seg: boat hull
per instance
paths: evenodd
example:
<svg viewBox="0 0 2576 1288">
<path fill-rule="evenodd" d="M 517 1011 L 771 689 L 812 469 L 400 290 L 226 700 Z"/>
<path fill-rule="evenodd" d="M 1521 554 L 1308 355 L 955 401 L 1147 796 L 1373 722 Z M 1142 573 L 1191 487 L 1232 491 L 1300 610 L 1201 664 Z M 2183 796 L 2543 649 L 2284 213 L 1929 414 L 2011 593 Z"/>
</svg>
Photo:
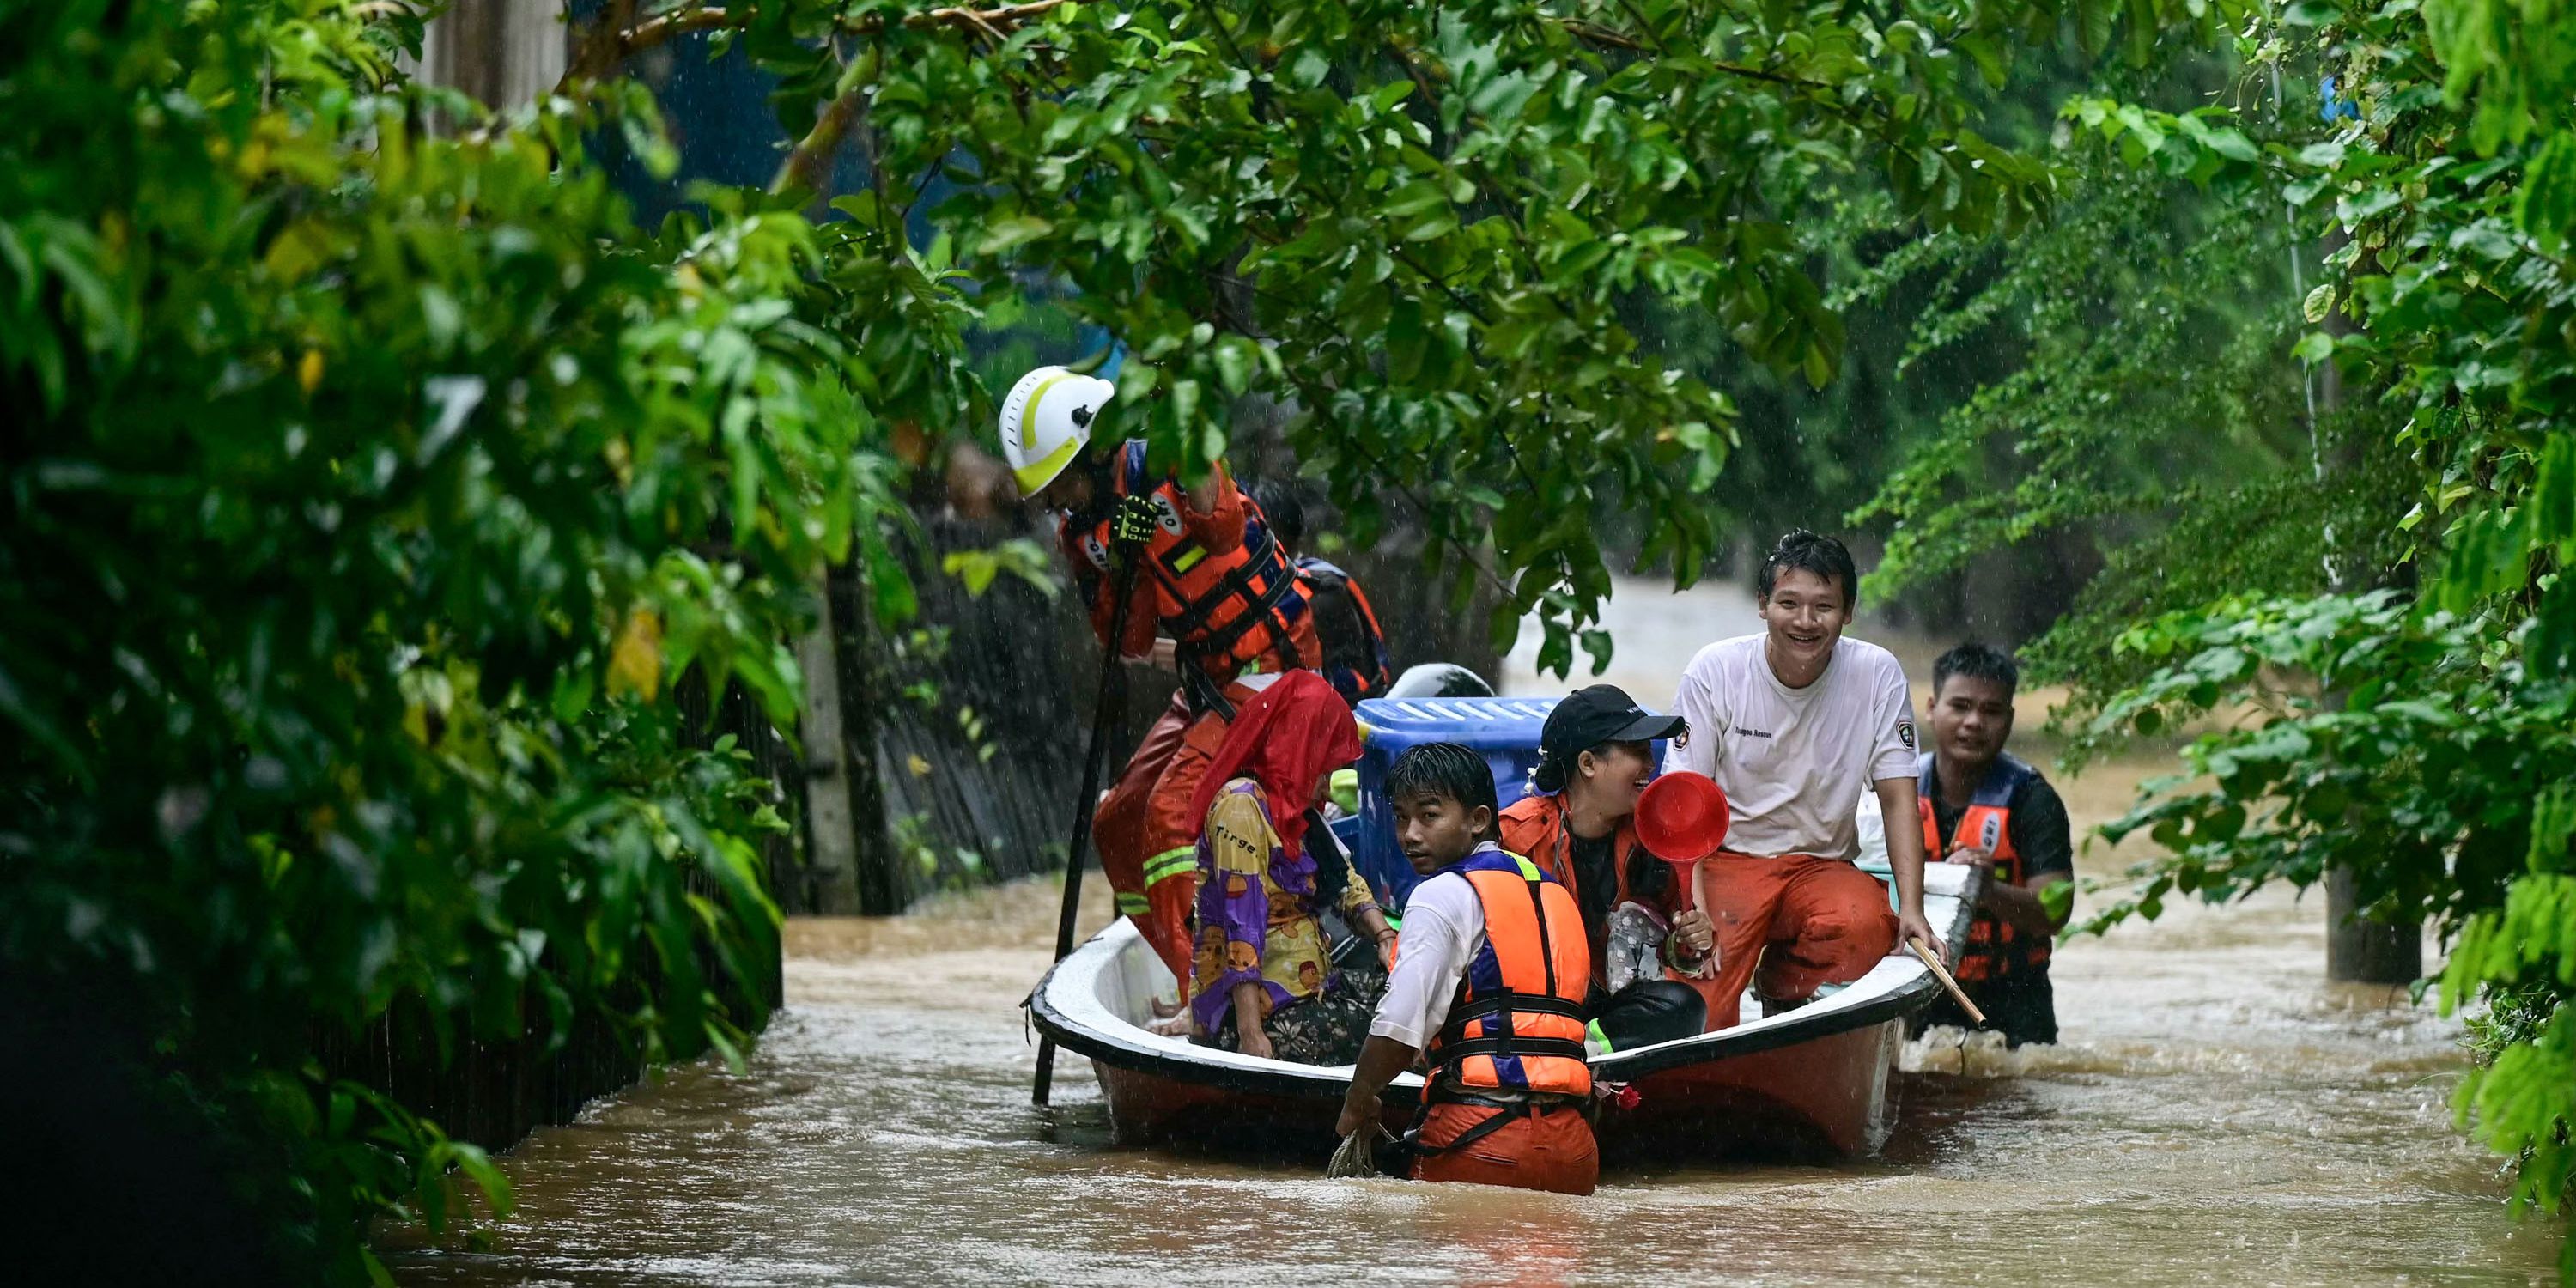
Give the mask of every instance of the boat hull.
<svg viewBox="0 0 2576 1288">
<path fill-rule="evenodd" d="M 1667 1070 L 1636 1081 L 1637 1107 L 1603 1109 L 1595 1125 L 1605 1158 L 1636 1163 L 1682 1159 L 1769 1159 L 1822 1160 L 1871 1154 L 1884 1143 L 1892 1118 L 1892 1076 L 1904 1022 L 1891 1020 L 1794 1045 Z M 1182 1077 L 1094 1062 L 1116 1142 L 1131 1145 L 1184 1145 L 1296 1155 L 1328 1150 L 1341 1101 L 1335 1094 L 1285 1095 L 1231 1091 Z M 1409 1127 L 1414 1103 L 1408 1100 L 1388 1107 L 1385 1124 L 1392 1133 Z"/>
<path fill-rule="evenodd" d="M 1871 1154 L 1885 1141 L 1893 1119 L 1894 1069 L 1905 1017 L 1931 1001 L 1939 987 L 1915 958 L 1893 955 L 1833 996 L 1784 1014 L 1759 1017 L 1730 1029 L 1592 1059 L 1595 1081 L 1634 1089 L 1633 1107 L 1602 1109 L 1597 1128 L 1606 1165 L 1733 1159 L 1823 1160 Z M 1117 1141 L 1134 1144 L 1182 1144 L 1320 1158 L 1334 1146 L 1333 1125 L 1353 1070 L 1262 1060 L 1152 1034 L 1136 1022 L 1174 982 L 1132 927 L 1122 919 L 1052 970 L 1030 999 L 1034 1023 L 1066 1048 L 1092 1058 Z M 1936 926 L 1962 937 L 1977 891 L 1975 870 L 1938 865 L 1928 892 Z M 1420 1077 L 1406 1073 L 1386 1090 L 1388 1128 L 1408 1127 L 1420 1093 Z"/>
<path fill-rule="evenodd" d="M 1815 1160 L 1872 1154 L 1884 1143 L 1892 1120 L 1893 1073 L 1904 1021 L 1893 1019 L 1787 1046 L 1669 1069 L 1636 1080 L 1637 1107 L 1605 1112 L 1596 1127 L 1606 1156 L 1644 1161 L 1683 1158 L 1788 1158 Z"/>
</svg>

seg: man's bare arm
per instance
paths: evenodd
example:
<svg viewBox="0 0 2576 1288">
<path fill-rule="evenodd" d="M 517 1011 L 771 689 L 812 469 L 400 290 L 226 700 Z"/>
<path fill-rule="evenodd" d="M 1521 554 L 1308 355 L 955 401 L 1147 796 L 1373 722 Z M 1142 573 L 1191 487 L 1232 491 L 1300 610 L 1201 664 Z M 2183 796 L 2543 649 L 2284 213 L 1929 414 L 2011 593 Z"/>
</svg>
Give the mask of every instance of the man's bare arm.
<svg viewBox="0 0 2576 1288">
<path fill-rule="evenodd" d="M 1420 1054 L 1418 1049 L 1383 1035 L 1372 1035 L 1367 1040 L 1356 1064 L 1353 1079 L 1336 1126 L 1336 1135 L 1344 1137 L 1382 1120 L 1381 1092 L 1395 1076 L 1414 1065 Z"/>
<path fill-rule="evenodd" d="M 1879 779 L 1872 785 L 1882 809 L 1889 860 L 1898 900 L 1901 937 L 1923 938 L 1935 952 L 1947 954 L 1947 945 L 1929 924 L 1924 905 L 1924 847 L 1915 779 L 1908 777 Z"/>
<path fill-rule="evenodd" d="M 1990 881 L 1980 901 L 1981 906 L 2026 933 L 2051 937 L 2062 929 L 2071 915 L 2072 901 L 2068 900 L 2062 911 L 2051 913 L 2042 892 L 2052 887 L 2070 883 L 2071 875 L 2061 870 L 2036 874 L 2028 885 L 2016 885 L 2000 881 Z"/>
</svg>

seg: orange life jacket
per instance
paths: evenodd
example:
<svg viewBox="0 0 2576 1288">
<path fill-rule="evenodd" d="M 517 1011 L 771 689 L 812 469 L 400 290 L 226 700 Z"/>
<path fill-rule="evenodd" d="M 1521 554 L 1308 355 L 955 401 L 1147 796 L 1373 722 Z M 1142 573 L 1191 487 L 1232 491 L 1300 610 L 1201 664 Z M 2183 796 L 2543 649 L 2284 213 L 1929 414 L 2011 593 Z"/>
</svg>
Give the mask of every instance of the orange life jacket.
<svg viewBox="0 0 2576 1288">
<path fill-rule="evenodd" d="M 1111 472 L 1107 499 L 1091 513 L 1069 517 L 1061 532 L 1100 630 L 1106 630 L 1111 560 L 1118 499 L 1142 495 L 1154 511 L 1155 524 L 1141 547 L 1142 572 L 1153 586 L 1158 630 L 1178 644 L 1185 681 L 1194 681 L 1193 673 L 1219 684 L 1243 671 L 1312 668 L 1319 659 L 1311 619 L 1309 593 L 1257 505 L 1228 478 L 1223 483 L 1242 513 L 1241 540 L 1225 549 L 1213 549 L 1196 538 L 1184 518 L 1189 498 L 1175 476 L 1150 476 L 1143 442 L 1128 442 Z"/>
<path fill-rule="evenodd" d="M 1937 861 L 1954 850 L 1971 846 L 1985 849 L 1995 857 L 1994 878 L 2017 885 L 2024 883 L 2024 867 L 2010 837 L 2010 800 L 2024 783 L 2039 776 L 2039 770 L 2007 754 L 2000 754 L 1977 787 L 1951 836 L 1941 836 L 1935 806 L 1934 755 L 1927 752 L 1919 756 L 1918 804 L 1928 859 Z M 2017 926 L 1981 910 L 1972 920 L 1967 942 L 1953 973 L 1961 982 L 1981 982 L 2007 976 L 2015 965 L 2044 963 L 2049 957 L 2051 943 L 2042 936 L 2025 945 Z"/>
<path fill-rule="evenodd" d="M 1530 857 L 1542 870 L 1564 886 L 1580 912 L 1582 892 L 1572 860 L 1570 828 L 1566 826 L 1562 793 L 1531 793 L 1502 811 L 1496 822 L 1502 846 L 1510 852 Z M 1635 898 L 1630 889 L 1629 871 L 1632 860 L 1642 850 L 1631 819 L 1622 819 L 1612 837 L 1616 889 L 1607 906 L 1614 911 L 1624 902 L 1652 903 L 1669 920 L 1676 910 L 1668 888 L 1665 897 L 1654 901 Z M 1596 974 L 1604 968 L 1607 943 L 1591 944 L 1590 966 Z"/>
<path fill-rule="evenodd" d="M 1425 1097 L 1509 1090 L 1577 1097 L 1588 1095 L 1592 1084 L 1584 1043 L 1586 1025 L 1581 1009 L 1590 985 L 1589 955 L 1577 907 L 1568 891 L 1529 860 L 1488 845 L 1446 870 L 1462 875 L 1475 890 L 1486 919 L 1486 939 L 1463 974 L 1447 1018 L 1426 1052 L 1433 1073 L 1426 1083 Z"/>
</svg>

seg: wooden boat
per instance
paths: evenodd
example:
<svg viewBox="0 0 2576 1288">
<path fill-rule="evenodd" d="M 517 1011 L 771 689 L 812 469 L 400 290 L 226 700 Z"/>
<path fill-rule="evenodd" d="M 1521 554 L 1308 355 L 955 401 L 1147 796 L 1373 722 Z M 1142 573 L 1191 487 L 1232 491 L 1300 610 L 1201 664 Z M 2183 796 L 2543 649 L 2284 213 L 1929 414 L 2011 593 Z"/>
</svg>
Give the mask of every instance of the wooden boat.
<svg viewBox="0 0 2576 1288">
<path fill-rule="evenodd" d="M 1748 994 L 1744 1014 L 1757 1017 L 1727 1030 L 1593 1058 L 1596 1080 L 1630 1084 L 1638 1094 L 1633 1109 L 1605 1108 L 1598 1127 L 1605 1159 L 1613 1162 L 1738 1157 L 1825 1159 L 1871 1154 L 1883 1143 L 1893 1117 L 1893 1072 L 1906 1017 L 1938 997 L 1941 987 L 1917 958 L 1899 952 L 1841 991 L 1780 1015 L 1764 1016 Z M 1123 1142 L 1197 1142 L 1321 1154 L 1333 1146 L 1332 1127 L 1353 1070 L 1260 1059 L 1154 1034 L 1142 1026 L 1156 993 L 1171 996 L 1174 980 L 1123 917 L 1050 970 L 1030 999 L 1034 1023 L 1064 1047 L 1091 1059 L 1108 1104 L 1114 1135 Z M 1926 914 L 1953 946 L 1965 940 L 1979 873 L 1971 867 L 1933 863 L 1927 871 Z M 1386 1093 L 1391 1131 L 1408 1126 L 1422 1080 L 1407 1073 Z"/>
</svg>

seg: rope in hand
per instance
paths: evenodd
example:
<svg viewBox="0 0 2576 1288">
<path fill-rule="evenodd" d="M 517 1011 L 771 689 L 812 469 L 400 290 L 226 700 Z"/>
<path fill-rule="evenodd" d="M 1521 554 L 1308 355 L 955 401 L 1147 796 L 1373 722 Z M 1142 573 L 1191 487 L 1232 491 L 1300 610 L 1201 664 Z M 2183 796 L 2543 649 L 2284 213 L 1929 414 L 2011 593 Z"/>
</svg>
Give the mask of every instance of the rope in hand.
<svg viewBox="0 0 2576 1288">
<path fill-rule="evenodd" d="M 1327 1179 L 1346 1179 L 1372 1177 L 1380 1174 L 1374 1156 L 1379 1140 L 1391 1143 L 1396 1139 L 1382 1124 L 1371 1122 L 1344 1138 L 1332 1157 L 1327 1172 Z"/>
</svg>

